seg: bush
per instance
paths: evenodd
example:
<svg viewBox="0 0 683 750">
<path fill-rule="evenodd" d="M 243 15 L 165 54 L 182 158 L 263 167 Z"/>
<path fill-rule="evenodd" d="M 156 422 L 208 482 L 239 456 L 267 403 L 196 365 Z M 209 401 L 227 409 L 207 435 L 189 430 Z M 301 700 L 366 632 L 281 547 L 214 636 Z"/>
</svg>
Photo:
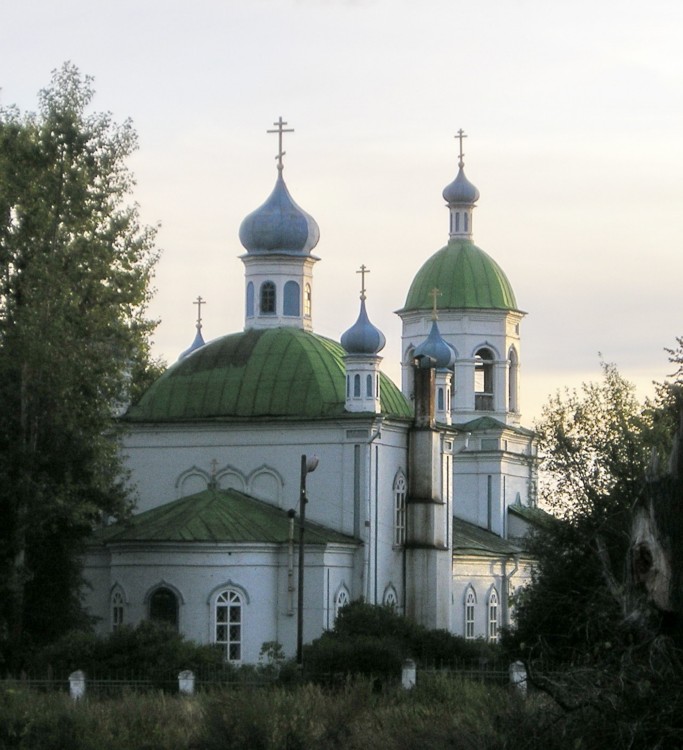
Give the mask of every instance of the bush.
<svg viewBox="0 0 683 750">
<path fill-rule="evenodd" d="M 369 605 L 357 600 L 341 610 L 332 631 L 326 633 L 304 649 L 305 673 L 312 676 L 338 673 L 372 675 L 378 677 L 400 677 L 402 662 L 407 658 L 413 658 L 422 666 L 454 666 L 458 663 L 495 659 L 500 652 L 498 647 L 481 641 L 471 641 L 454 635 L 444 630 L 430 630 L 400 615 L 391 607 Z"/>
<path fill-rule="evenodd" d="M 38 653 L 31 666 L 33 671 L 53 670 L 55 674 L 65 675 L 77 669 L 98 677 L 132 674 L 142 675 L 168 673 L 176 673 L 183 669 L 190 669 L 196 672 L 208 667 L 226 669 L 232 668 L 224 662 L 222 650 L 215 646 L 199 645 L 187 640 L 168 625 L 146 621 L 135 627 L 123 626 L 104 638 L 91 633 L 71 632 L 52 645 Z"/>
</svg>

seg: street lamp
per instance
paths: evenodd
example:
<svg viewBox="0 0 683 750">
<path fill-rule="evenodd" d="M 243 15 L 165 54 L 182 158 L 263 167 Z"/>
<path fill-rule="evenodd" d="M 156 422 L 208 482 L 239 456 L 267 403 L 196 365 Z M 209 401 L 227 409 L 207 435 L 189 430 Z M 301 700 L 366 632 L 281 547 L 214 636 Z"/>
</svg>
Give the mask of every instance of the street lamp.
<svg viewBox="0 0 683 750">
<path fill-rule="evenodd" d="M 297 627 L 297 650 L 296 657 L 298 666 L 303 664 L 303 615 L 304 593 L 304 541 L 305 507 L 307 502 L 306 491 L 306 476 L 317 468 L 319 460 L 315 455 L 308 457 L 304 454 L 301 458 L 301 464 L 299 508 L 299 533 L 298 590 Z"/>
</svg>

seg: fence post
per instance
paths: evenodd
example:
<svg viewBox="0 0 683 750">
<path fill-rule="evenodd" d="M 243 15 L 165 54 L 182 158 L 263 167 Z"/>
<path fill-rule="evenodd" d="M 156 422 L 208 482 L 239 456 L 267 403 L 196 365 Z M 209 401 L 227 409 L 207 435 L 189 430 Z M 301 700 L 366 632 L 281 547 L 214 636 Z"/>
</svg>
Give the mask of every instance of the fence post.
<svg viewBox="0 0 683 750">
<path fill-rule="evenodd" d="M 73 700 L 79 700 L 84 697 L 86 690 L 86 677 L 84 672 L 78 669 L 69 675 L 70 695 Z"/>
<path fill-rule="evenodd" d="M 195 674 L 190 670 L 183 670 L 178 674 L 179 692 L 186 695 L 193 695 L 195 686 Z"/>
<path fill-rule="evenodd" d="M 416 664 L 414 660 L 410 659 L 406 659 L 403 663 L 402 672 L 402 687 L 407 690 L 413 688 L 416 683 Z"/>
<path fill-rule="evenodd" d="M 517 690 L 522 697 L 526 697 L 527 691 L 527 673 L 523 662 L 517 661 L 510 664 L 509 669 L 510 684 L 512 685 L 513 689 Z"/>
</svg>

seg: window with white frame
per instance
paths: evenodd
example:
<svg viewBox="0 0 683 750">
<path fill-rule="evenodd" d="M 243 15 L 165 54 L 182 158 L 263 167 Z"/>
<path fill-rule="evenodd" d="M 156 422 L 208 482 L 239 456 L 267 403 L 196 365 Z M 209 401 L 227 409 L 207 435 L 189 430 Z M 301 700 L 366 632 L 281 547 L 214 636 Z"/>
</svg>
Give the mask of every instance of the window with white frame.
<svg viewBox="0 0 683 750">
<path fill-rule="evenodd" d="M 124 598 L 122 592 L 117 590 L 113 594 L 111 600 L 111 620 L 112 630 L 115 631 L 123 625 L 124 619 Z"/>
<path fill-rule="evenodd" d="M 394 482 L 394 545 L 399 546 L 405 544 L 406 530 L 406 504 L 407 484 L 403 474 L 399 472 Z"/>
<path fill-rule="evenodd" d="M 392 608 L 396 609 L 398 605 L 398 601 L 396 591 L 393 586 L 389 585 L 386 589 L 384 593 L 383 602 L 383 606 Z"/>
<path fill-rule="evenodd" d="M 476 597 L 474 590 L 470 587 L 466 592 L 465 603 L 465 639 L 474 639 L 475 635 L 475 619 Z"/>
<path fill-rule="evenodd" d="M 498 638 L 499 597 L 496 590 L 492 589 L 489 596 L 488 607 L 488 640 L 491 642 L 497 642 Z"/>
<path fill-rule="evenodd" d="M 226 660 L 232 662 L 241 662 L 242 654 L 242 597 L 235 590 L 226 590 L 217 595 L 215 605 L 215 642 L 224 647 Z"/>
<path fill-rule="evenodd" d="M 350 603 L 350 599 L 348 591 L 345 587 L 342 587 L 337 594 L 335 601 L 335 621 L 338 616 L 341 609 L 346 606 Z"/>
</svg>

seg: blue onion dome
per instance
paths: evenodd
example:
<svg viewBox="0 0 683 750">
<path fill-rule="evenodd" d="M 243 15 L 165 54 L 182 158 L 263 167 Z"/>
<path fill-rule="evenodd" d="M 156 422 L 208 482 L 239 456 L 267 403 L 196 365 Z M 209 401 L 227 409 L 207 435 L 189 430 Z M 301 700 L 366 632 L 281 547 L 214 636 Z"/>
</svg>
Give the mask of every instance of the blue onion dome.
<svg viewBox="0 0 683 750">
<path fill-rule="evenodd" d="M 431 329 L 427 338 L 419 345 L 415 349 L 413 353 L 413 358 L 426 358 L 424 367 L 428 367 L 436 369 L 442 369 L 451 367 L 455 361 L 455 353 L 453 349 L 441 336 L 436 320 L 433 320 Z"/>
<path fill-rule="evenodd" d="M 344 350 L 349 354 L 356 354 L 375 355 L 384 348 L 386 341 L 384 334 L 370 322 L 366 311 L 365 300 L 361 298 L 361 303 L 360 312 L 357 320 L 352 327 L 343 334 L 340 342 Z"/>
<path fill-rule="evenodd" d="M 282 177 L 282 171 L 280 168 L 274 189 L 264 204 L 246 217 L 240 226 L 239 237 L 242 244 L 250 254 L 262 254 L 271 253 L 291 255 L 307 255 L 318 243 L 320 236 L 319 227 L 315 220 L 298 206 L 291 196 Z"/>
<path fill-rule="evenodd" d="M 181 353 L 178 358 L 179 361 L 184 359 L 198 349 L 206 345 L 201 332 L 201 327 L 202 326 L 198 325 L 195 337 L 190 347 Z"/>
<path fill-rule="evenodd" d="M 452 204 L 473 204 L 479 199 L 480 195 L 479 191 L 466 177 L 464 171 L 464 165 L 460 161 L 458 174 L 454 181 L 445 187 L 442 194 L 447 203 Z"/>
</svg>

